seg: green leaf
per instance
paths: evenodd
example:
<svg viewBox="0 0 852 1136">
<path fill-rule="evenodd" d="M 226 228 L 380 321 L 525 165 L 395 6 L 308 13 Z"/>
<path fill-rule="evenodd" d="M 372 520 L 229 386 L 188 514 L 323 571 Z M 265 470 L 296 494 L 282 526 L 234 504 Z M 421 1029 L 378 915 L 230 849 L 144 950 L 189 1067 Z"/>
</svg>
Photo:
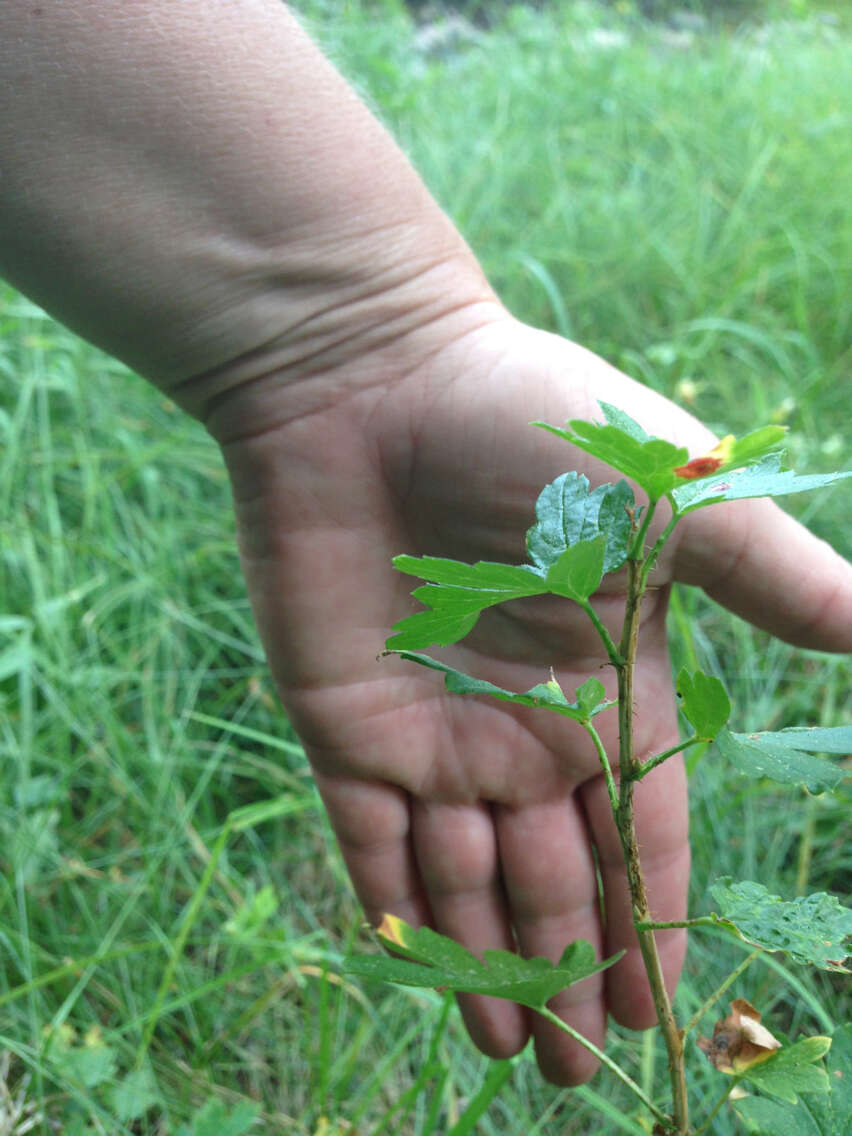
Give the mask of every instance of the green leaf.
<svg viewBox="0 0 852 1136">
<path fill-rule="evenodd" d="M 717 472 L 709 476 L 682 484 L 673 489 L 670 496 L 678 513 L 682 515 L 701 507 L 722 501 L 761 497 L 782 496 L 820 488 L 851 476 L 852 471 L 820 475 L 797 475 L 793 471 L 781 469 L 782 457 L 777 453 L 771 453 L 756 464 L 734 472 Z"/>
<path fill-rule="evenodd" d="M 736 734 L 724 728 L 717 734 L 716 743 L 723 756 L 734 764 L 739 772 L 746 776 L 758 778 L 769 778 L 783 783 L 804 785 L 812 792 L 816 793 L 834 788 L 846 775 L 843 769 L 827 761 L 816 758 L 784 742 L 779 744 L 771 734 Z"/>
<path fill-rule="evenodd" d="M 738 439 L 733 438 L 726 458 L 720 469 L 739 468 L 748 464 L 752 464 L 771 453 L 777 453 L 783 449 L 787 432 L 786 427 L 778 425 L 768 425 L 751 432 Z"/>
<path fill-rule="evenodd" d="M 66 1024 L 51 1031 L 48 1051 L 52 1063 L 69 1081 L 91 1088 L 113 1078 L 117 1065 L 117 1051 L 102 1040 L 99 1027 L 93 1027 L 80 1041 L 73 1029 Z"/>
<path fill-rule="evenodd" d="M 831 1085 L 825 1067 L 817 1064 L 830 1048 L 833 1040 L 829 1037 L 816 1036 L 806 1038 L 777 1050 L 767 1059 L 749 1066 L 742 1074 L 742 1078 L 755 1085 L 763 1092 L 794 1105 L 798 1102 L 798 1093 L 827 1093 L 831 1091 Z"/>
<path fill-rule="evenodd" d="M 835 1030 L 826 1063 L 831 1091 L 827 1095 L 810 1094 L 793 1107 L 787 1102 L 781 1104 L 768 1098 L 749 1098 L 734 1102 L 734 1108 L 749 1126 L 749 1131 L 774 1136 L 845 1136 L 852 1132 L 852 1025 L 847 1024 Z"/>
<path fill-rule="evenodd" d="M 445 674 L 445 686 L 449 692 L 459 694 L 486 694 L 501 700 L 523 705 L 549 709 L 578 721 L 587 721 L 613 704 L 605 700 L 605 691 L 602 683 L 593 677 L 589 679 L 576 691 L 577 700 L 570 704 L 555 679 L 538 685 L 523 693 L 511 692 L 486 681 L 465 674 L 427 655 L 402 650 L 401 657 Z"/>
<path fill-rule="evenodd" d="M 758 737 L 762 743 L 780 745 L 807 752 L 830 753 L 847 755 L 852 753 L 852 725 L 827 728 L 817 727 L 793 727 L 773 732 L 763 732 L 748 737 Z"/>
<path fill-rule="evenodd" d="M 677 676 L 676 689 L 680 702 L 680 706 L 685 716 L 695 729 L 697 736 L 711 742 L 728 720 L 731 710 L 731 705 L 724 687 L 719 679 L 697 670 L 691 673 L 684 667 Z"/>
<path fill-rule="evenodd" d="M 526 590 L 542 580 L 540 574 L 531 566 L 515 566 L 499 563 L 481 561 L 473 564 L 447 559 L 427 556 L 420 558 L 400 554 L 393 559 L 393 565 L 399 571 L 436 584 L 450 585 L 455 587 L 499 594 L 532 594 Z"/>
<path fill-rule="evenodd" d="M 641 486 L 652 500 L 657 500 L 672 489 L 679 479 L 673 470 L 687 461 L 688 451 L 665 440 L 648 436 L 632 419 L 607 404 L 601 404 L 608 421 L 605 425 L 577 420 L 570 420 L 567 430 L 541 422 L 534 423 L 618 470 Z"/>
<path fill-rule="evenodd" d="M 632 522 L 627 510 L 634 508 L 634 496 L 627 482 L 621 481 L 614 485 L 602 485 L 590 492 L 588 478 L 574 471 L 562 475 L 543 489 L 536 503 L 536 524 L 528 530 L 526 540 L 529 557 L 543 572 L 551 567 L 566 549 L 580 542 L 603 535 L 605 539 L 603 572 L 617 571 L 625 563 Z"/>
<path fill-rule="evenodd" d="M 434 645 L 445 646 L 454 643 L 468 634 L 475 624 L 482 610 L 508 600 L 547 592 L 548 588 L 541 574 L 532 566 L 515 566 L 484 562 L 471 565 L 452 560 L 430 557 L 417 558 L 404 555 L 394 558 L 394 567 L 403 572 L 431 581 L 412 594 L 429 608 L 399 621 L 393 628 L 398 633 L 387 640 L 386 647 L 390 650 L 417 650 Z"/>
<path fill-rule="evenodd" d="M 770 951 L 783 951 L 799 962 L 834 971 L 846 971 L 843 962 L 848 953 L 846 942 L 852 934 L 852 910 L 842 906 L 836 897 L 821 892 L 787 901 L 771 893 L 761 884 L 751 881 L 733 882 L 730 877 L 723 877 L 716 880 L 709 890 L 720 908 L 720 915 L 726 921 L 732 923 L 745 939 Z"/>
<path fill-rule="evenodd" d="M 831 1084 L 830 1107 L 836 1127 L 837 1136 L 844 1136 L 852 1131 L 852 1024 L 846 1023 L 835 1030 L 827 1060 L 829 1079 Z M 820 1099 L 819 1104 L 824 1104 Z"/>
<path fill-rule="evenodd" d="M 151 1070 L 146 1067 L 132 1072 L 111 1088 L 112 1106 L 118 1118 L 123 1122 L 138 1119 L 160 1100 L 159 1093 Z"/>
<path fill-rule="evenodd" d="M 615 427 L 635 440 L 641 443 L 650 440 L 651 436 L 647 434 L 640 424 L 615 405 L 598 399 L 598 404 L 601 408 L 608 425 Z"/>
<path fill-rule="evenodd" d="M 181 1136 L 243 1136 L 252 1126 L 260 1110 L 260 1106 L 254 1102 L 244 1100 L 237 1103 L 232 1112 L 228 1113 L 222 1102 L 215 1098 L 211 1098 L 193 1115 L 190 1127 L 181 1128 Z"/>
<path fill-rule="evenodd" d="M 566 549 L 547 571 L 546 582 L 550 592 L 581 603 L 588 599 L 599 586 L 604 570 L 605 539 L 601 536 L 589 541 L 583 541 Z"/>
<path fill-rule="evenodd" d="M 486 950 L 482 962 L 455 941 L 425 927 L 416 930 L 394 916 L 385 916 L 379 937 L 388 949 L 405 956 L 404 960 L 375 956 L 351 956 L 344 960 L 344 970 L 364 977 L 419 987 L 448 987 L 458 992 L 484 994 L 523 1004 L 533 1009 L 542 1009 L 548 1000 L 565 988 L 613 965 L 624 952 L 598 963 L 591 944 L 581 939 L 569 944 L 556 964 L 542 957 L 525 959 L 507 950 Z"/>
<path fill-rule="evenodd" d="M 842 1130 L 821 1127 L 805 1103 L 799 1100 L 794 1107 L 787 1103 L 781 1104 L 769 1098 L 754 1097 L 732 1101 L 734 1110 L 747 1126 L 747 1131 L 753 1136 L 817 1136 L 843 1136 Z"/>
<path fill-rule="evenodd" d="M 576 704 L 585 711 L 588 719 L 614 703 L 606 701 L 604 685 L 596 678 L 590 677 L 576 690 L 577 700 Z"/>
</svg>

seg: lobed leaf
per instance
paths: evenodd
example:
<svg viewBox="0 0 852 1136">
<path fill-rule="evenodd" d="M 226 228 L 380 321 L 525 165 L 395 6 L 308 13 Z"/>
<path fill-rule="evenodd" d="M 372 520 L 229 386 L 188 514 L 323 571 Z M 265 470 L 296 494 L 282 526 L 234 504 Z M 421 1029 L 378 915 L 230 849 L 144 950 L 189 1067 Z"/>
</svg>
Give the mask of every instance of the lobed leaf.
<svg viewBox="0 0 852 1136">
<path fill-rule="evenodd" d="M 786 742 L 779 743 L 773 734 L 738 734 L 722 728 L 715 739 L 721 754 L 735 765 L 738 771 L 744 775 L 757 778 L 769 778 L 783 783 L 805 785 L 809 791 L 816 793 L 832 789 L 846 776 L 844 770 L 831 762 L 814 757 Z"/>
<path fill-rule="evenodd" d="M 603 535 L 605 539 L 603 572 L 617 571 L 625 562 L 631 530 L 631 519 L 627 509 L 634 509 L 634 494 L 626 481 L 602 485 L 590 492 L 588 478 L 574 471 L 563 474 L 543 489 L 536 503 L 536 524 L 527 531 L 526 543 L 530 558 L 543 572 L 551 567 L 566 549 L 580 542 Z"/>
<path fill-rule="evenodd" d="M 801 1099 L 793 1106 L 786 1102 L 782 1104 L 768 1097 L 747 1097 L 731 1101 L 736 1113 L 746 1126 L 746 1131 L 753 1136 L 828 1136 L 845 1136 L 844 1130 L 836 1129 L 830 1120 L 830 1127 L 824 1126 L 814 1117 L 812 1108 Z M 820 1096 L 812 1100 L 822 1100 Z"/>
<path fill-rule="evenodd" d="M 698 737 L 711 742 L 729 719 L 731 709 L 731 705 L 723 684 L 719 679 L 697 670 L 691 673 L 684 667 L 677 676 L 676 691 L 680 701 L 680 707 L 687 719 L 694 728 Z"/>
<path fill-rule="evenodd" d="M 613 563 L 616 558 L 608 537 L 598 533 L 594 538 L 577 542 L 559 552 L 546 568 L 529 565 L 515 566 L 489 562 L 470 564 L 448 559 L 402 555 L 395 557 L 393 563 L 398 570 L 430 581 L 412 592 L 425 608 L 397 622 L 392 629 L 398 633 L 387 639 L 386 648 L 393 651 L 415 651 L 432 646 L 448 646 L 465 637 L 475 625 L 481 612 L 487 608 L 512 600 L 540 594 L 554 594 L 583 604 L 597 588 L 605 570 L 607 554 Z M 623 497 L 622 491 L 606 506 L 613 509 Z M 605 494 L 601 503 L 607 505 Z"/>
<path fill-rule="evenodd" d="M 351 956 L 344 960 L 344 970 L 366 977 L 420 987 L 447 987 L 461 993 L 478 993 L 513 1001 L 535 1009 L 542 1009 L 549 999 L 567 987 L 614 964 L 624 952 L 598 963 L 591 944 L 581 939 L 567 945 L 556 965 L 543 957 L 525 959 L 507 950 L 485 950 L 482 962 L 455 941 L 428 928 L 414 929 L 397 917 L 386 915 L 378 931 L 380 940 L 390 951 L 404 955 L 403 960 L 376 956 Z"/>
<path fill-rule="evenodd" d="M 405 573 L 418 576 L 431 582 L 412 592 L 427 608 L 401 620 L 392 628 L 398 633 L 388 639 L 386 645 L 389 650 L 416 650 L 434 645 L 447 646 L 465 637 L 474 626 L 481 612 L 491 606 L 516 598 L 545 593 L 549 590 L 541 574 L 532 566 L 514 566 L 488 562 L 469 564 L 447 559 L 401 555 L 393 559 L 394 567 Z"/>
<path fill-rule="evenodd" d="M 445 686 L 449 692 L 459 694 L 486 694 L 501 700 L 529 706 L 546 708 L 578 721 L 587 721 L 613 704 L 605 699 L 603 683 L 591 677 L 576 690 L 577 700 L 570 704 L 555 679 L 538 685 L 523 693 L 510 692 L 487 681 L 469 676 L 430 656 L 414 652 L 400 651 L 401 657 L 445 674 Z"/>
<path fill-rule="evenodd" d="M 502 563 L 482 561 L 470 564 L 454 560 L 427 556 L 420 558 L 400 554 L 393 559 L 393 565 L 397 570 L 430 582 L 478 591 L 501 593 L 525 593 L 525 589 L 535 586 L 536 581 L 540 579 L 540 574 L 532 566 L 514 566 Z"/>
<path fill-rule="evenodd" d="M 825 1067 L 820 1062 L 832 1045 L 832 1038 L 823 1036 L 815 1036 L 803 1039 L 789 1046 L 782 1047 L 764 1061 L 748 1067 L 742 1074 L 743 1078 L 758 1087 L 761 1091 L 793 1105 L 798 1104 L 798 1093 L 830 1093 L 831 1085 Z"/>
<path fill-rule="evenodd" d="M 771 893 L 762 885 L 753 881 L 733 882 L 729 876 L 715 880 L 709 891 L 719 906 L 721 919 L 732 924 L 746 940 L 770 951 L 783 951 L 799 962 L 832 971 L 846 972 L 843 961 L 848 953 L 847 941 L 852 935 L 852 910 L 842 906 L 836 897 L 821 892 L 787 901 Z"/>
<path fill-rule="evenodd" d="M 242 1136 L 251 1129 L 260 1110 L 260 1105 L 253 1101 L 243 1100 L 239 1101 L 231 1112 L 227 1112 L 224 1103 L 212 1097 L 192 1116 L 191 1127 L 182 1127 L 177 1136 Z"/>
<path fill-rule="evenodd" d="M 688 456 L 687 450 L 664 440 L 647 435 L 642 428 L 625 414 L 608 404 L 600 403 L 607 421 L 604 425 L 576 419 L 569 420 L 568 428 L 560 428 L 541 422 L 534 423 L 618 470 L 641 486 L 652 500 L 657 500 L 671 490 L 678 481 L 674 469 L 685 462 Z"/>
<path fill-rule="evenodd" d="M 726 473 L 727 464 L 709 476 L 677 485 L 669 494 L 677 513 L 684 515 L 700 507 L 724 501 L 750 498 L 782 496 L 820 488 L 851 476 L 852 471 L 812 475 L 799 475 L 790 470 L 782 470 L 782 455 L 777 452 L 772 452 L 746 468 Z"/>
<path fill-rule="evenodd" d="M 852 1130 L 852 1063 L 852 1026 L 846 1024 L 835 1029 L 826 1062 L 831 1093 L 823 1095 L 810 1094 L 800 1102 L 795 1111 L 803 1113 L 813 1126 L 810 1130 L 822 1136 L 847 1136 Z M 783 1133 L 787 1136 L 788 1129 L 784 1128 Z M 793 1112 L 787 1105 L 788 1112 Z"/>
</svg>

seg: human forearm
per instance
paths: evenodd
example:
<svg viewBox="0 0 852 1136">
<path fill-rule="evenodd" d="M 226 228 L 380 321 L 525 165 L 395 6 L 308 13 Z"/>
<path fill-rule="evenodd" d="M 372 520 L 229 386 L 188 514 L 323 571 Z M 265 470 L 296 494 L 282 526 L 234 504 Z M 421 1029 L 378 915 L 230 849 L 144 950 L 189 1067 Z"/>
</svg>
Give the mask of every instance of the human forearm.
<svg viewBox="0 0 852 1136">
<path fill-rule="evenodd" d="M 216 394 L 270 373 L 294 378 L 343 366 L 364 366 L 371 353 L 397 337 L 416 338 L 418 326 L 446 316 L 465 325 L 481 319 L 477 303 L 493 299 L 471 255 L 397 147 L 277 0 L 242 0 L 224 5 L 203 0 L 152 0 L 128 6 L 119 0 L 74 0 L 38 7 L 16 0 L 0 5 L 0 271 L 69 325 L 151 378 L 202 417 Z"/>
</svg>

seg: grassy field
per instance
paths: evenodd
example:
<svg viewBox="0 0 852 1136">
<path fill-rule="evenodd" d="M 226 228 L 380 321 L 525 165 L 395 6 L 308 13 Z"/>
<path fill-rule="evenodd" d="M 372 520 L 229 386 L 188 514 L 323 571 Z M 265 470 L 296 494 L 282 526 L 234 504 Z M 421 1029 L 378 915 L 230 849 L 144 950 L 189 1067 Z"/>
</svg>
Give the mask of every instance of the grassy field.
<svg viewBox="0 0 852 1136">
<path fill-rule="evenodd" d="M 247 1097 L 261 1107 L 253 1131 L 310 1136 L 451 1132 L 489 1074 L 439 995 L 359 985 L 339 976 L 342 955 L 363 937 L 360 918 L 300 749 L 273 696 L 239 573 L 227 483 L 216 447 L 166 400 L 6 288 L 0 303 L 0 1133 L 211 1135 L 245 1130 Z M 817 17 L 693 33 L 586 6 L 554 3 L 542 14 L 514 8 L 490 30 L 417 28 L 398 5 L 371 17 L 365 3 L 303 5 L 316 34 L 405 146 L 516 315 L 574 337 L 723 429 L 742 430 L 769 420 L 789 423 L 794 461 L 814 472 L 841 467 L 848 441 L 852 236 L 848 206 L 852 72 L 849 29 Z M 694 910 L 707 906 L 707 883 L 720 874 L 757 879 L 776 892 L 850 891 L 849 797 L 807 798 L 797 790 L 738 780 L 710 754 L 692 764 Z M 676 594 L 672 615 L 675 664 L 690 659 L 725 678 L 741 729 L 839 723 L 848 711 L 848 661 L 789 650 L 686 591 Z M 572 1093 L 545 1087 L 525 1054 L 475 1130 L 493 1136 L 641 1132 L 618 1091 L 603 1077 Z M 788 1034 L 826 1031 L 848 1016 L 848 986 L 766 957 L 737 988 Z M 678 998 L 680 1015 L 690 1015 L 743 953 L 716 935 L 695 936 Z M 848 555 L 852 550 L 849 490 L 793 499 L 794 511 Z M 644 1086 L 664 1083 L 664 1060 L 656 1037 L 614 1031 L 611 1050 Z M 695 1100 L 719 1096 L 718 1075 L 698 1066 Z M 713 1132 L 736 1134 L 737 1122 L 721 1112 Z"/>
</svg>

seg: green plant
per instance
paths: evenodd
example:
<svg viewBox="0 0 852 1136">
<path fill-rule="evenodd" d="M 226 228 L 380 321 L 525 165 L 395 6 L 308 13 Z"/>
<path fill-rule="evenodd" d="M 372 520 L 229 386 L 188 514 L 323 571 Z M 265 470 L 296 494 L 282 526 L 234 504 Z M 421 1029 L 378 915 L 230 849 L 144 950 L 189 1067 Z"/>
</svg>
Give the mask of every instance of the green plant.
<svg viewBox="0 0 852 1136">
<path fill-rule="evenodd" d="M 634 751 L 633 680 L 638 648 L 641 606 L 653 568 L 677 524 L 691 512 L 724 501 L 791 494 L 821 487 L 852 474 L 798 475 L 783 466 L 784 428 L 770 425 L 741 437 L 727 436 L 709 454 L 689 460 L 687 450 L 650 435 L 618 408 L 601 402 L 605 423 L 572 420 L 566 429 L 535 423 L 624 474 L 646 494 L 647 504 L 637 504 L 627 479 L 591 490 L 587 477 L 569 471 L 544 488 L 536 505 L 536 524 L 526 533 L 530 564 L 514 565 L 399 555 L 394 567 L 428 582 L 413 593 L 426 607 L 397 624 L 386 649 L 442 673 L 449 692 L 495 698 L 560 714 L 582 725 L 595 745 L 621 843 L 632 902 L 633 921 L 668 1057 L 672 1103 L 658 1104 L 616 1062 L 562 1021 L 546 1005 L 558 991 L 614 964 L 620 956 L 598 961 L 590 944 L 581 940 L 568 944 L 557 964 L 542 958 L 522 959 L 507 950 L 490 950 L 481 961 L 459 944 L 427 928 L 415 930 L 393 915 L 386 915 L 378 931 L 380 941 L 400 958 L 357 956 L 346 961 L 351 972 L 402 984 L 492 995 L 531 1007 L 585 1045 L 630 1089 L 655 1120 L 654 1132 L 706 1133 L 729 1096 L 730 1083 L 696 1129 L 690 1123 L 684 1043 L 704 1015 L 761 951 L 784 952 L 798 962 L 842 972 L 846 939 L 852 932 L 852 912 L 824 893 L 785 902 L 758 883 L 720 878 L 711 889 L 718 911 L 676 923 L 654 922 L 649 909 L 634 822 L 633 797 L 636 783 L 675 754 L 710 742 L 745 775 L 804 785 L 812 794 L 832 790 L 845 776 L 836 763 L 814 755 L 850 752 L 852 727 L 741 734 L 727 728 L 732 706 L 720 679 L 684 666 L 675 680 L 682 714 L 692 731 L 675 746 L 640 762 Z M 591 676 L 568 699 L 555 675 L 526 692 L 512 692 L 461 672 L 421 652 L 425 648 L 455 644 L 471 631 L 483 610 L 508 601 L 546 593 L 577 603 L 593 624 L 618 679 L 618 699 L 607 700 L 602 682 Z M 761 1025 L 759 1012 L 739 997 L 708 1039 L 698 1043 L 718 1070 L 765 1093 L 736 1107 L 752 1131 L 761 1132 L 781 1100 L 787 1123 L 828 1136 L 843 1133 L 850 1102 L 842 1087 L 834 1090 L 822 1062 L 833 1040 L 820 1035 L 783 1044 Z M 677 1024 L 663 978 L 654 932 L 675 927 L 722 929 L 756 947 L 683 1027 Z M 591 602 L 605 573 L 626 573 L 625 613 L 618 642 L 609 635 Z M 594 720 L 611 709 L 618 714 L 619 753 L 611 763 Z M 651 544 L 652 520 L 664 502 L 672 515 Z M 800 1100 L 800 1092 L 828 1096 L 815 1110 Z M 848 1026 L 837 1041 L 844 1050 L 852 1040 Z M 801 1127 L 810 1117 L 818 1127 Z"/>
</svg>

